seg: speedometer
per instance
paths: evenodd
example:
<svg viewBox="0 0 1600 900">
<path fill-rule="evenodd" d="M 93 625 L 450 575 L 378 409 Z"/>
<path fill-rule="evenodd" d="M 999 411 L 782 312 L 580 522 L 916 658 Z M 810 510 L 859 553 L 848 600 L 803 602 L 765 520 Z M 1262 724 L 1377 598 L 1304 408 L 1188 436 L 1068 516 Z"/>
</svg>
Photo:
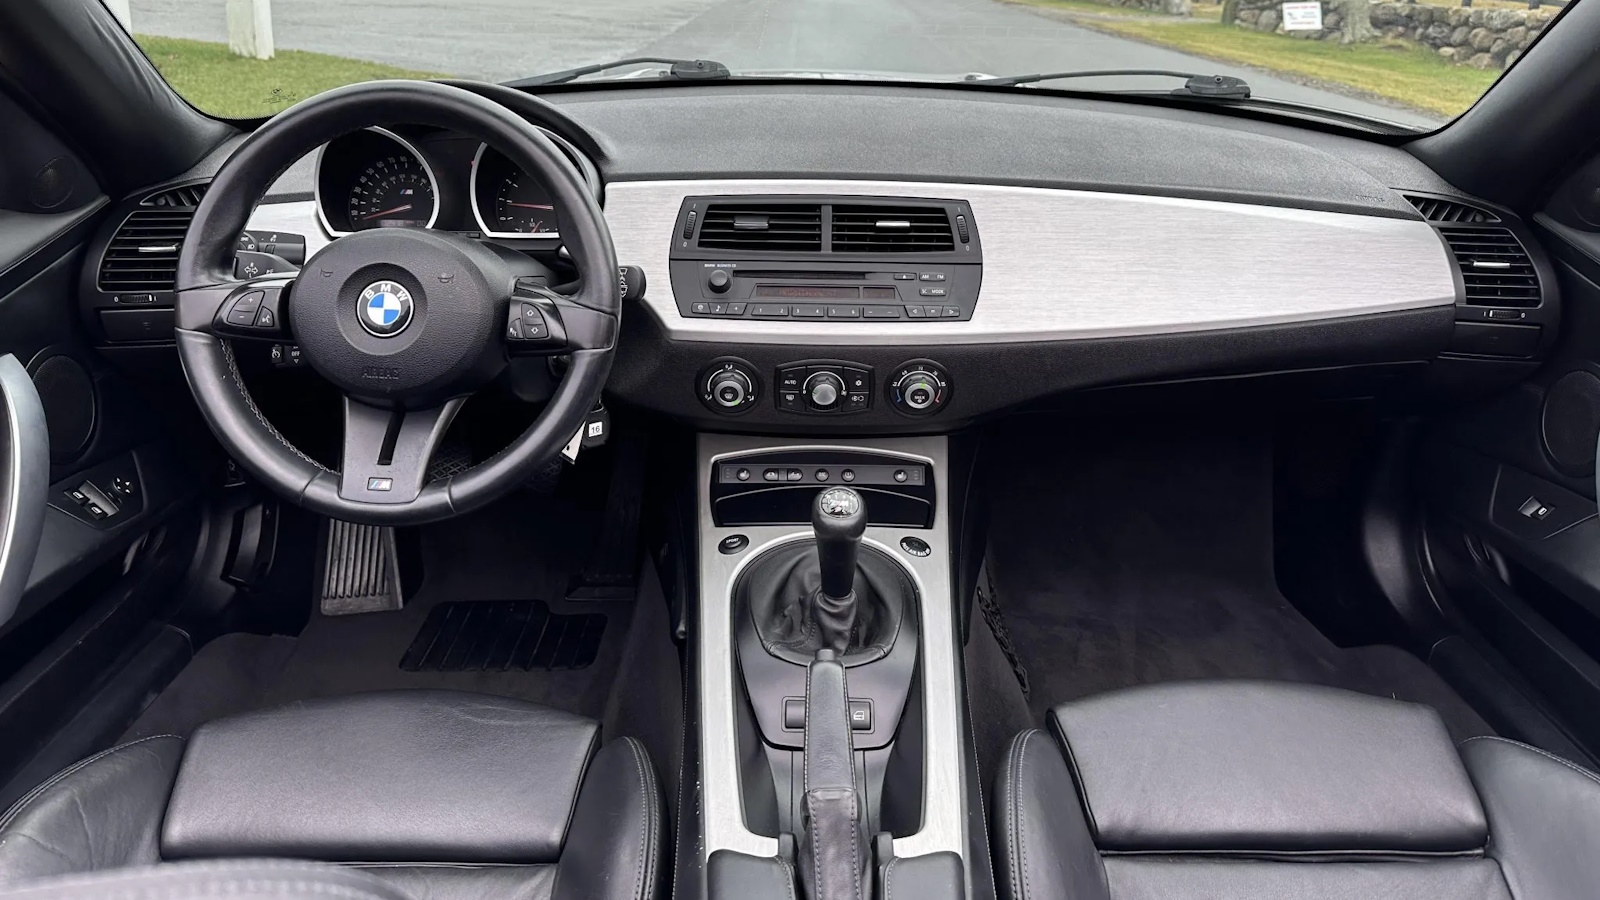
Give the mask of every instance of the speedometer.
<svg viewBox="0 0 1600 900">
<path fill-rule="evenodd" d="M 433 218 L 435 206 L 434 186 L 431 179 L 420 163 L 409 155 L 397 154 L 374 160 L 358 174 L 350 189 L 348 205 L 349 222 L 353 231 L 379 227 L 426 227 Z"/>
</svg>

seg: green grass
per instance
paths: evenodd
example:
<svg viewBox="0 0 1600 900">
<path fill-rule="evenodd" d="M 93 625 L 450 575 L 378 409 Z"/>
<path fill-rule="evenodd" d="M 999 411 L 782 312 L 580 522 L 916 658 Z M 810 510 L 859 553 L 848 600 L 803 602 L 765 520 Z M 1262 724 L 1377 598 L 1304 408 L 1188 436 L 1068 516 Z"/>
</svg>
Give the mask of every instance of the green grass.
<svg viewBox="0 0 1600 900">
<path fill-rule="evenodd" d="M 1093 0 L 1004 0 L 1004 2 L 1072 12 L 1079 12 L 1103 15 L 1138 17 L 1162 17 L 1163 13 L 1138 7 L 1119 7 Z M 1196 15 L 1204 15 L 1204 8 L 1197 4 L 1194 8 Z M 1220 10 L 1220 6 L 1213 9 Z"/>
<path fill-rule="evenodd" d="M 233 56 L 225 44 L 142 35 L 135 38 L 168 82 L 188 101 L 207 113 L 224 117 L 245 118 L 268 116 L 317 93 L 346 84 L 379 79 L 442 77 L 437 75 L 387 65 L 303 51 L 279 51 L 273 60 L 264 61 Z"/>
<path fill-rule="evenodd" d="M 1427 48 L 1392 40 L 1347 46 L 1327 41 L 1312 41 L 1218 24 L 1176 25 L 1153 21 L 1084 19 L 1084 26 L 1178 49 L 1213 60 L 1242 64 L 1347 87 L 1427 112 L 1453 117 L 1468 108 L 1498 76 L 1499 72 L 1454 65 Z"/>
</svg>

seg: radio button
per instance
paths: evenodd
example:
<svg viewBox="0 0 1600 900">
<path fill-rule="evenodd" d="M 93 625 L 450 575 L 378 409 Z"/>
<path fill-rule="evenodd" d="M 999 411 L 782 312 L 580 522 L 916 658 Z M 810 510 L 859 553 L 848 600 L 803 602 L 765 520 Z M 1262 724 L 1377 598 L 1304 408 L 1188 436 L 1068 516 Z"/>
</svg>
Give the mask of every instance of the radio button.
<svg viewBox="0 0 1600 900">
<path fill-rule="evenodd" d="M 940 287 L 923 287 L 918 290 L 920 295 L 926 297 L 942 297 L 947 295 L 947 289 Z"/>
<path fill-rule="evenodd" d="M 917 277 L 916 273 L 911 273 L 901 272 L 899 273 L 894 273 L 893 276 L 894 280 L 901 281 L 914 281 Z"/>
<path fill-rule="evenodd" d="M 946 280 L 946 274 L 942 272 L 922 272 L 920 275 L 920 281 L 937 282 L 942 282 Z"/>
<path fill-rule="evenodd" d="M 691 304 L 691 312 L 695 314 L 709 314 L 710 304 L 705 302 L 698 302 L 698 301 Z"/>
<path fill-rule="evenodd" d="M 750 314 L 755 317 L 782 318 L 789 316 L 789 307 L 785 305 L 761 304 L 754 304 L 749 307 Z"/>
<path fill-rule="evenodd" d="M 941 315 L 945 318 L 959 318 L 961 315 L 961 310 L 957 307 L 944 307 Z"/>
<path fill-rule="evenodd" d="M 923 306 L 907 306 L 906 309 L 907 316 L 910 318 L 925 318 L 925 311 Z"/>
<path fill-rule="evenodd" d="M 865 306 L 863 310 L 863 318 L 870 319 L 900 319 L 903 314 L 900 306 Z"/>
<path fill-rule="evenodd" d="M 827 310 L 825 306 L 819 305 L 795 305 L 792 309 L 792 316 L 799 318 L 820 318 L 825 317 Z"/>
<path fill-rule="evenodd" d="M 730 316 L 742 316 L 745 312 L 747 304 L 744 302 L 730 302 L 726 304 L 727 309 L 726 314 Z"/>
<path fill-rule="evenodd" d="M 862 312 L 861 307 L 855 306 L 831 306 L 827 308 L 827 317 L 832 318 L 857 319 L 862 317 Z"/>
</svg>

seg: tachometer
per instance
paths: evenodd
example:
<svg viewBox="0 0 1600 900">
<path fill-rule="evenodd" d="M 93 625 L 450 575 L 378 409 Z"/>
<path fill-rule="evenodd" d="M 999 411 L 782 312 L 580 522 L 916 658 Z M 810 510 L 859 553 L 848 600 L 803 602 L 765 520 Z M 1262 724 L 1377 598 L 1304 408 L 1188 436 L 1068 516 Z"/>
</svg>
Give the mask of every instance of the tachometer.
<svg viewBox="0 0 1600 900">
<path fill-rule="evenodd" d="M 555 235 L 558 231 L 555 216 L 555 210 L 547 191 L 530 175 L 519 171 L 501 178 L 495 187 L 493 220 L 489 223 L 491 232 L 506 233 Z"/>
<path fill-rule="evenodd" d="M 480 227 L 486 234 L 505 237 L 559 238 L 559 210 L 542 182 L 513 164 L 507 157 L 486 145 L 480 145 L 472 172 L 473 210 Z"/>
<path fill-rule="evenodd" d="M 409 155 L 397 154 L 375 160 L 359 173 L 350 189 L 348 205 L 349 220 L 352 231 L 378 227 L 426 227 L 432 219 L 435 207 L 434 187 L 431 179 L 420 163 Z"/>
</svg>

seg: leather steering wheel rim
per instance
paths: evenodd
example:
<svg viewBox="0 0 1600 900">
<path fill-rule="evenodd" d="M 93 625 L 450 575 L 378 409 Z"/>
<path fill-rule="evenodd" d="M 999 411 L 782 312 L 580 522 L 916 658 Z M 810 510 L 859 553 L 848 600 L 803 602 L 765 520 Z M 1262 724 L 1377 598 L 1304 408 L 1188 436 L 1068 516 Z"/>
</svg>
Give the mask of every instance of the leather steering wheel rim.
<svg viewBox="0 0 1600 900">
<path fill-rule="evenodd" d="M 612 363 L 621 301 L 614 247 L 596 199 L 569 160 L 538 128 L 503 106 L 462 88 L 428 82 L 383 80 L 330 90 L 280 113 L 241 143 L 217 174 L 197 210 L 179 258 L 176 342 L 187 381 L 208 424 L 234 459 L 276 493 L 310 510 L 347 521 L 389 525 L 416 524 L 448 518 L 481 506 L 513 490 L 549 461 L 577 432 L 600 396 Z M 341 489 L 341 476 L 295 449 L 263 416 L 246 390 L 227 339 L 211 326 L 222 321 L 222 305 L 248 285 L 234 279 L 231 269 L 236 237 L 272 181 L 297 159 L 338 136 L 372 125 L 406 123 L 450 129 L 488 142 L 543 183 L 563 211 L 562 240 L 583 278 L 575 294 L 557 295 L 570 309 L 606 326 L 589 329 L 600 336 L 565 353 L 571 363 L 538 420 L 499 454 L 458 475 L 423 484 L 413 498 L 378 503 L 351 499 Z M 346 443 L 352 439 L 347 395 Z M 301 273 L 307 277 L 316 261 L 315 256 Z"/>
</svg>

